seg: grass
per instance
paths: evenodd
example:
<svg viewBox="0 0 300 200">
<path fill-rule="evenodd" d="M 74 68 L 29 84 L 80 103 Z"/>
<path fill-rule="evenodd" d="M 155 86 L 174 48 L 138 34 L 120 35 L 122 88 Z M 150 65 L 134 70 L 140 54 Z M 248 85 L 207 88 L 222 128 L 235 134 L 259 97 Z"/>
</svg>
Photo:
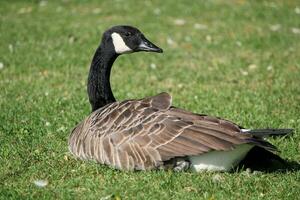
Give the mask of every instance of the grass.
<svg viewBox="0 0 300 200">
<path fill-rule="evenodd" d="M 299 199 L 300 184 L 300 170 L 283 172 L 265 173 L 249 173 L 245 172 L 227 173 L 174 173 L 170 171 L 134 172 L 121 172 L 94 163 L 75 160 L 68 151 L 67 140 L 70 130 L 90 112 L 86 91 L 86 80 L 91 58 L 104 30 L 113 25 L 120 24 L 129 24 L 139 27 L 149 39 L 166 50 L 164 54 L 149 54 L 143 53 L 121 56 L 115 64 L 112 73 L 112 86 L 117 99 L 139 98 L 168 90 L 173 96 L 173 104 L 195 112 L 219 116 L 229 119 L 249 128 L 282 127 L 292 127 L 296 131 L 291 137 L 270 139 L 272 143 L 279 147 L 283 158 L 294 161 L 300 161 L 300 78 L 300 24 L 299 3 L 293 0 L 279 1 L 181 1 L 152 1 L 117 0 L 113 1 L 0 1 L 0 122 L 0 199 L 99 199 L 103 198 L 112 199 Z M 36 187 L 33 182 L 40 179 L 48 181 L 48 186 L 41 188 Z"/>
</svg>

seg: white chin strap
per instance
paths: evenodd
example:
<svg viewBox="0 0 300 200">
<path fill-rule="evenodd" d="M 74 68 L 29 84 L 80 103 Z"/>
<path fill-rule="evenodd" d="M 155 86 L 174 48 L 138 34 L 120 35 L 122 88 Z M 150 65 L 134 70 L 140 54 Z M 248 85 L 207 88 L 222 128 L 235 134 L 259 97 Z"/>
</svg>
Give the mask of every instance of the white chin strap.
<svg viewBox="0 0 300 200">
<path fill-rule="evenodd" d="M 120 34 L 114 32 L 114 33 L 111 34 L 112 39 L 115 50 L 116 53 L 121 54 L 128 53 L 132 52 L 132 49 L 131 49 L 126 45 L 124 41 L 120 35 Z"/>
</svg>

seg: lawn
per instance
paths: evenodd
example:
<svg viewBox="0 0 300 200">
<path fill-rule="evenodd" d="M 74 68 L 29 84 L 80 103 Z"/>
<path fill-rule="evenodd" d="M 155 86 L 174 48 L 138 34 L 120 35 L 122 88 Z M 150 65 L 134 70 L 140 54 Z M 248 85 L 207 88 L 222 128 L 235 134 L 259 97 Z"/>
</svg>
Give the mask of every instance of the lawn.
<svg viewBox="0 0 300 200">
<path fill-rule="evenodd" d="M 173 105 L 195 112 L 219 116 L 236 122 L 248 128 L 284 127 L 295 128 L 295 133 L 289 137 L 269 139 L 281 150 L 280 155 L 289 161 L 300 161 L 300 3 L 294 0 L 276 1 L 215 0 L 211 1 L 176 1 L 170 0 L 138 1 L 132 0 L 96 1 L 9 1 L 1 0 L 0 5 L 0 177 L 0 199 L 212 199 L 300 199 L 300 169 L 279 172 L 267 173 L 243 171 L 231 173 L 175 173 L 171 171 L 133 172 L 122 172 L 91 162 L 85 162 L 74 159 L 68 151 L 67 140 L 70 130 L 90 112 L 86 89 L 87 76 L 91 59 L 104 30 L 116 24 L 128 24 L 136 26 L 152 41 L 164 49 L 164 54 L 139 53 L 121 56 L 113 67 L 111 80 L 114 93 L 117 99 L 140 98 L 166 91 L 173 95 Z M 33 182 L 37 180 L 45 180 L 48 184 L 44 187 L 37 187 Z"/>
</svg>

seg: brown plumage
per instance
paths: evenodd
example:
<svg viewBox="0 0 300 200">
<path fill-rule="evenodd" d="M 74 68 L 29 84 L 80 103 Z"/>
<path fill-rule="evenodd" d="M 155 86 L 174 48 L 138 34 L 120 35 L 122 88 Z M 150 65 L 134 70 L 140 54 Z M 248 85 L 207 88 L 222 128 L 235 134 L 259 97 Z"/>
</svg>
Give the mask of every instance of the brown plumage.
<svg viewBox="0 0 300 200">
<path fill-rule="evenodd" d="M 205 169 L 227 171 L 240 162 L 253 146 L 264 151 L 276 151 L 275 147 L 263 139 L 264 136 L 273 135 L 284 135 L 292 131 L 288 129 L 268 129 L 246 130 L 229 121 L 204 115 L 195 114 L 172 106 L 170 94 L 165 93 L 138 100 L 116 101 L 111 90 L 109 79 L 112 65 L 118 56 L 122 54 L 142 51 L 163 53 L 161 49 L 149 41 L 138 29 L 128 26 L 115 26 L 105 32 L 93 58 L 88 79 L 88 93 L 93 112 L 74 128 L 69 138 L 69 148 L 73 155 L 81 159 L 93 160 L 119 169 L 130 170 L 145 170 L 170 167 L 175 170 L 183 170 L 192 168 L 198 171 Z"/>
<path fill-rule="evenodd" d="M 235 124 L 229 121 L 203 115 L 194 114 L 175 107 L 171 107 L 171 96 L 165 92 L 159 95 L 139 100 L 130 100 L 112 103 L 92 113 L 73 130 L 69 140 L 70 151 L 77 157 L 82 159 L 95 160 L 100 163 L 109 165 L 118 169 L 133 170 L 145 170 L 163 167 L 164 162 L 176 157 L 183 157 L 202 154 L 213 150 L 220 151 L 228 151 L 233 149 L 236 145 L 245 144 L 252 144 L 261 146 L 265 148 L 275 150 L 271 144 L 267 143 L 261 139 L 253 137 L 251 134 L 241 133 L 241 129 Z"/>
</svg>

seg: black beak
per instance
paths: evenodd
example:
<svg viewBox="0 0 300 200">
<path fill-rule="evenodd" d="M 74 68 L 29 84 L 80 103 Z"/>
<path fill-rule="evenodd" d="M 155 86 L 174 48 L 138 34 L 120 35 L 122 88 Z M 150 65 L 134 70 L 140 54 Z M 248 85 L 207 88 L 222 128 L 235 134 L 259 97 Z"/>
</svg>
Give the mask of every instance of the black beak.
<svg viewBox="0 0 300 200">
<path fill-rule="evenodd" d="M 155 45 L 147 39 L 143 36 L 145 35 L 141 35 L 141 42 L 137 49 L 139 51 L 153 52 L 162 53 L 163 51 L 163 50 Z"/>
</svg>

